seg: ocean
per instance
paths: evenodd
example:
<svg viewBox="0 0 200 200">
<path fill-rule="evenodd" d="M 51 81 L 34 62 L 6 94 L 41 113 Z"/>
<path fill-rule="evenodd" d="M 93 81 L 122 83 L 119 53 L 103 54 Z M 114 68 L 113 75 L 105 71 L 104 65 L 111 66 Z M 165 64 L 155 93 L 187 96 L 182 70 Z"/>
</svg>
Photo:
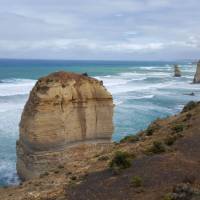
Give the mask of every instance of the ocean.
<svg viewBox="0 0 200 200">
<path fill-rule="evenodd" d="M 189 100 L 200 100 L 200 85 L 191 84 L 197 67 L 187 62 L 179 62 L 182 73 L 182 78 L 177 78 L 173 77 L 173 66 L 174 62 L 163 62 L 157 61 L 153 62 L 113 61 L 68 61 L 46 60 L 10 60 L 2 59 L 0 62 L 0 150 L 0 185 L 6 185 L 17 184 L 19 180 L 16 173 L 16 156 L 15 145 L 19 135 L 18 126 L 23 108 L 30 92 L 36 81 L 40 77 L 56 71 L 70 71 L 80 73 L 86 72 L 91 76 L 104 81 L 104 84 L 113 96 L 115 105 L 114 118 L 115 130 L 113 136 L 113 141 L 118 141 L 126 135 L 134 134 L 148 126 L 153 120 L 171 115 L 179 112 Z M 195 96 L 187 95 L 192 92 L 196 93 Z"/>
</svg>

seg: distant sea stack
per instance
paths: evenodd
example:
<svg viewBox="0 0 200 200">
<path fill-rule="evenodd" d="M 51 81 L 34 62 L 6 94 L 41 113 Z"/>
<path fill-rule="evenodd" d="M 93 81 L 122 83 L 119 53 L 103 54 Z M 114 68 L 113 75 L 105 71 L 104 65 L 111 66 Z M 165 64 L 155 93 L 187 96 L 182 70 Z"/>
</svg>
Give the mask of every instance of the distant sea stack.
<svg viewBox="0 0 200 200">
<path fill-rule="evenodd" d="M 56 165 L 71 161 L 76 158 L 74 147 L 81 145 L 87 145 L 94 149 L 96 145 L 102 148 L 110 143 L 113 131 L 113 100 L 112 96 L 103 85 L 102 82 L 90 77 L 73 73 L 61 72 L 56 72 L 39 79 L 31 92 L 22 114 L 20 125 L 20 136 L 17 145 L 17 171 L 20 177 L 25 180 L 36 177 L 52 168 Z M 82 152 L 86 150 L 85 146 L 81 151 Z"/>
<path fill-rule="evenodd" d="M 197 64 L 196 74 L 195 74 L 194 78 L 193 83 L 200 83 L 200 59 Z"/>
<path fill-rule="evenodd" d="M 181 71 L 178 65 L 176 65 L 178 64 L 174 65 L 174 76 L 177 77 L 181 77 Z"/>
</svg>

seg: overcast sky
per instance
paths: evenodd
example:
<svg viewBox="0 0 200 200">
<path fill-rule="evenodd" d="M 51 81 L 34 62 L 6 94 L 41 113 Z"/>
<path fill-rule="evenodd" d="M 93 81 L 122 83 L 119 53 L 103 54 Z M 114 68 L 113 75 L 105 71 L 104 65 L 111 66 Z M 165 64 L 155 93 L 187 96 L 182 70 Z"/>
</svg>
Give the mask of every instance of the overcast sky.
<svg viewBox="0 0 200 200">
<path fill-rule="evenodd" d="M 0 58 L 23 58 L 66 59 L 103 59 L 156 60 L 200 58 L 200 0 L 0 0 Z"/>
</svg>

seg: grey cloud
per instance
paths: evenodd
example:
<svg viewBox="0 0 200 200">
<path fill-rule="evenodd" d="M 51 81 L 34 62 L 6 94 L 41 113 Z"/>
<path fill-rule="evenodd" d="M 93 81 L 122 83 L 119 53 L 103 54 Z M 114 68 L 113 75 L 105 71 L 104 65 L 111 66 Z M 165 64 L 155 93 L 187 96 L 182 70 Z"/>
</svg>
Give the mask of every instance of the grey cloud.
<svg viewBox="0 0 200 200">
<path fill-rule="evenodd" d="M 126 59 L 140 59 L 143 55 L 143 59 L 151 58 L 160 59 L 168 57 L 169 59 L 175 56 L 184 58 L 189 55 L 196 57 L 200 49 L 199 41 L 200 29 L 199 25 L 200 15 L 198 9 L 200 5 L 199 0 L 193 0 L 182 2 L 182 0 L 100 0 L 102 1 L 87 0 L 83 1 L 79 0 L 45 0 L 41 1 L 37 0 L 0 0 L 0 52 L 3 57 L 29 57 L 60 58 L 64 59 L 73 58 L 79 59 L 83 56 L 89 59 L 95 58 L 98 59 L 109 58 L 113 59 L 117 58 Z"/>
</svg>

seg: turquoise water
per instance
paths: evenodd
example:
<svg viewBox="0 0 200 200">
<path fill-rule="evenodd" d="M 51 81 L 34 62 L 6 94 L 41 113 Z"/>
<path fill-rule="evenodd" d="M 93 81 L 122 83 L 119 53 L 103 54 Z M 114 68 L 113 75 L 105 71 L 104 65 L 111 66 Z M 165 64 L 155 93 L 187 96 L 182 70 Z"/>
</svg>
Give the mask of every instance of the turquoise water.
<svg viewBox="0 0 200 200">
<path fill-rule="evenodd" d="M 28 94 L 38 78 L 51 72 L 62 70 L 67 71 L 71 71 L 81 73 L 87 72 L 91 76 L 103 80 L 104 84 L 113 95 L 115 104 L 115 111 L 114 115 L 115 131 L 113 135 L 113 140 L 117 141 L 126 135 L 135 133 L 140 130 L 145 128 L 152 121 L 158 117 L 164 117 L 179 112 L 185 103 L 191 100 L 200 100 L 200 85 L 191 84 L 195 71 L 196 66 L 186 62 L 181 62 L 180 67 L 184 77 L 178 78 L 173 78 L 173 62 L 135 62 L 113 61 L 71 61 L 25 60 L 0 60 L 0 150 L 0 185 L 15 184 L 18 182 L 15 166 L 16 159 L 15 144 L 18 137 L 18 125 L 23 107 L 28 97 Z M 185 95 L 195 91 L 195 96 Z"/>
</svg>

